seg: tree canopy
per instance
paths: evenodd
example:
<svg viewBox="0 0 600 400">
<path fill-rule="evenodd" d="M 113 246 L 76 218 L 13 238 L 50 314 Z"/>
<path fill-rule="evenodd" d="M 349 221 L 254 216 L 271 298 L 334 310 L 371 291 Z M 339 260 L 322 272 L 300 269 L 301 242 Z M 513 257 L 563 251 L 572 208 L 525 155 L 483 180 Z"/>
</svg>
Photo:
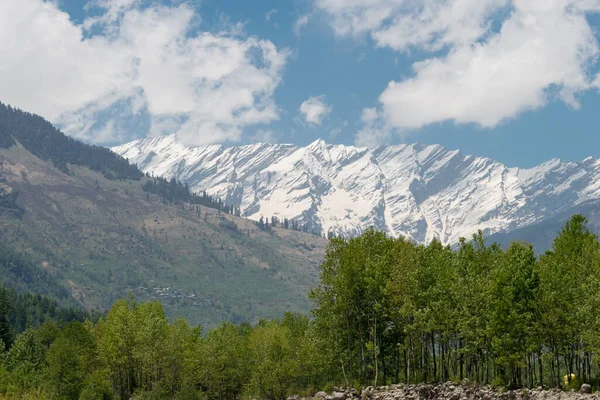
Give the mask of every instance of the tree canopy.
<svg viewBox="0 0 600 400">
<path fill-rule="evenodd" d="M 552 249 L 538 259 L 529 244 L 514 242 L 506 250 L 495 244 L 487 245 L 481 232 L 452 249 L 436 241 L 423 245 L 372 230 L 352 239 L 332 238 L 321 268 L 321 283 L 308 294 L 313 304 L 310 316 L 287 313 L 278 320 L 262 320 L 254 326 L 227 322 L 203 334 L 201 327 L 191 327 L 183 320 L 168 321 L 159 302 L 136 303 L 132 298 L 120 300 L 97 322 L 91 320 L 51 321 L 15 330 L 9 316 L 25 299 L 0 294 L 0 393 L 13 399 L 28 394 L 36 398 L 81 399 L 238 399 L 250 397 L 274 400 L 285 399 L 293 393 L 310 394 L 323 388 L 389 384 L 470 380 L 505 387 L 563 386 L 575 387 L 585 382 L 598 386 L 600 367 L 596 359 L 600 351 L 600 247 L 597 236 L 587 229 L 585 217 L 575 215 L 554 240 Z"/>
</svg>

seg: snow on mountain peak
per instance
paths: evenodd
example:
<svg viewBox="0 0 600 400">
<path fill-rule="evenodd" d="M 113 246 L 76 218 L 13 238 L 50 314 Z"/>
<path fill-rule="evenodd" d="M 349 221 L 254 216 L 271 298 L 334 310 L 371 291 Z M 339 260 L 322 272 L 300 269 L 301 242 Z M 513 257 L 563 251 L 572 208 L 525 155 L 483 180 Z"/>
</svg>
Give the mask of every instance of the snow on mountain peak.
<svg viewBox="0 0 600 400">
<path fill-rule="evenodd" d="M 174 177 L 188 183 L 192 190 L 208 192 L 241 209 L 242 213 L 255 220 L 263 216 L 293 219 L 313 230 L 348 236 L 358 234 L 371 227 L 424 242 L 437 238 L 444 244 L 456 244 L 460 237 L 469 237 L 479 229 L 489 234 L 517 229 L 550 217 L 560 211 L 588 200 L 600 198 L 600 162 L 591 158 L 578 163 L 554 159 L 530 169 L 509 168 L 489 158 L 462 155 L 458 150 L 450 151 L 438 145 L 406 144 L 369 148 L 328 144 L 320 138 L 304 148 L 289 144 L 258 144 L 229 147 L 218 145 L 187 147 L 180 143 L 174 135 L 139 140 L 111 149 L 135 163 L 144 171 L 169 178 Z"/>
</svg>

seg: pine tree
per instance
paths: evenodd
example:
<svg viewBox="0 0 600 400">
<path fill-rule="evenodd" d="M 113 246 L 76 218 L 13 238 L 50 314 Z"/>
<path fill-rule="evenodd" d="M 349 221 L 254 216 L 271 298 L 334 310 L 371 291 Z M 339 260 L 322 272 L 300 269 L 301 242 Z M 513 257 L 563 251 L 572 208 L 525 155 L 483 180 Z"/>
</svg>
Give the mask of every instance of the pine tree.
<svg viewBox="0 0 600 400">
<path fill-rule="evenodd" d="M 12 344 L 13 340 L 13 334 L 12 329 L 10 325 L 9 318 L 9 314 L 12 309 L 10 301 L 8 294 L 6 290 L 0 287 L 0 340 L 4 346 L 3 350 L 7 351 Z"/>
</svg>

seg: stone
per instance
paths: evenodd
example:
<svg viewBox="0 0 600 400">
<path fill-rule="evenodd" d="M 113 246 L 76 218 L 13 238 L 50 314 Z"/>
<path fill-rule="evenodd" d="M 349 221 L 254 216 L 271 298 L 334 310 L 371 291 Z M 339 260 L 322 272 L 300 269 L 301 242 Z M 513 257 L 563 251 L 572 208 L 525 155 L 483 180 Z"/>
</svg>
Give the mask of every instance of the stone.
<svg viewBox="0 0 600 400">
<path fill-rule="evenodd" d="M 581 387 L 580 392 L 583 394 L 591 394 L 592 392 L 592 388 L 590 384 L 584 383 Z"/>
<path fill-rule="evenodd" d="M 431 390 L 430 392 L 430 388 L 426 386 L 423 386 L 419 388 L 419 399 L 423 400 L 427 400 L 430 396 Z"/>
<path fill-rule="evenodd" d="M 321 391 L 317 392 L 314 396 L 316 398 L 325 398 L 329 395 L 327 393 L 323 391 Z"/>
<path fill-rule="evenodd" d="M 334 392 L 331 397 L 335 400 L 342 400 L 346 399 L 346 394 L 342 392 Z"/>
</svg>

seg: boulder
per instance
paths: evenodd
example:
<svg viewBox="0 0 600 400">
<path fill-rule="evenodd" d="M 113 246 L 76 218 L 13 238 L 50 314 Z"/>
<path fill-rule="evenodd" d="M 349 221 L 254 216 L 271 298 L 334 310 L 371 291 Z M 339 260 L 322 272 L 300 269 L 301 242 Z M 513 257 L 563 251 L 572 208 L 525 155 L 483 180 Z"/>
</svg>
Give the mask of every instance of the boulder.
<svg viewBox="0 0 600 400">
<path fill-rule="evenodd" d="M 580 392 L 583 394 L 591 394 L 592 392 L 592 388 L 590 384 L 584 383 L 581 387 Z"/>
</svg>

